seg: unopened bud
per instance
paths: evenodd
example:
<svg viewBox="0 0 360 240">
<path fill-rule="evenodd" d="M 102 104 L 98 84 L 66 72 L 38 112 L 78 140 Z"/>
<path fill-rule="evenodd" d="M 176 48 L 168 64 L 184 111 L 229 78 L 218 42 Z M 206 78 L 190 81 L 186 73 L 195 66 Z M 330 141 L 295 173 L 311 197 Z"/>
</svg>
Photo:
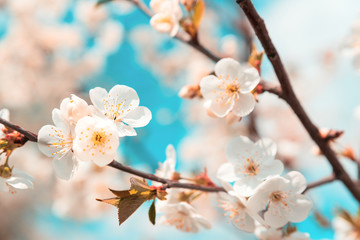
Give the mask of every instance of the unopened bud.
<svg viewBox="0 0 360 240">
<path fill-rule="evenodd" d="M 177 181 L 181 179 L 180 173 L 176 172 L 173 172 L 172 177 L 171 175 L 171 180 Z"/>
<path fill-rule="evenodd" d="M 319 134 L 323 139 L 328 140 L 334 140 L 338 138 L 343 135 L 344 132 L 342 131 L 334 130 L 325 128 L 321 128 L 320 130 L 319 128 Z"/>
<path fill-rule="evenodd" d="M 197 97 L 201 97 L 200 88 L 200 86 L 198 85 L 186 85 L 182 87 L 178 95 L 182 98 L 191 99 Z"/>
<path fill-rule="evenodd" d="M 341 155 L 353 161 L 356 161 L 356 159 L 354 151 L 352 147 L 349 146 L 345 148 L 341 153 Z"/>
</svg>

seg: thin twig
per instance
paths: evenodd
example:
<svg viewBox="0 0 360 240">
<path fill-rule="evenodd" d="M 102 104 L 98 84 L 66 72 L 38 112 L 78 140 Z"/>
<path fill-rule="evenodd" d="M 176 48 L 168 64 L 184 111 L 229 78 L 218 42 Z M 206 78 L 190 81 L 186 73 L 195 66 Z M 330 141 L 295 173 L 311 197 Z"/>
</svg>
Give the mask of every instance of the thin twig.
<svg viewBox="0 0 360 240">
<path fill-rule="evenodd" d="M 146 173 L 122 164 L 116 161 L 112 161 L 108 166 L 109 166 L 122 171 L 150 180 L 158 182 L 163 183 L 164 188 L 181 188 L 197 190 L 209 192 L 220 192 L 220 191 L 224 192 L 225 190 L 224 188 L 218 187 L 210 187 L 199 185 L 186 183 L 182 183 L 159 177 L 153 174 Z"/>
<path fill-rule="evenodd" d="M 360 202 L 360 189 L 356 186 L 340 163 L 335 153 L 329 145 L 327 141 L 322 138 L 319 134 L 319 130 L 313 123 L 308 116 L 297 98 L 294 92 L 287 73 L 276 49 L 269 35 L 263 19 L 261 18 L 250 0 L 237 0 L 238 5 L 241 7 L 253 28 L 265 51 L 273 67 L 281 86 L 284 100 L 288 103 L 303 125 L 315 143 L 317 144 L 321 151 L 327 158 L 333 169 L 336 178 L 342 181 L 356 199 Z"/>
<path fill-rule="evenodd" d="M 329 176 L 314 182 L 308 184 L 306 188 L 303 192 L 304 193 L 305 193 L 309 190 L 313 188 L 315 188 L 319 186 L 321 186 L 325 184 L 330 183 L 336 180 L 337 180 L 335 176 L 335 174 L 334 176 L 333 174 Z"/>
<path fill-rule="evenodd" d="M 19 126 L 16 125 L 11 123 L 8 121 L 2 118 L 0 118 L 0 124 L 2 124 L 13 130 L 14 130 L 22 134 L 29 140 L 33 142 L 37 142 L 37 135 L 29 131 L 25 130 Z"/>
<path fill-rule="evenodd" d="M 217 56 L 204 47 L 197 39 L 192 39 L 183 32 L 178 32 L 174 38 L 175 38 L 182 42 L 187 44 L 203 54 L 210 59 L 215 62 L 218 62 L 221 58 Z M 151 10 L 141 1 L 143 0 L 128 0 L 131 2 L 135 5 L 146 15 L 150 18 L 154 15 L 153 14 Z"/>
</svg>

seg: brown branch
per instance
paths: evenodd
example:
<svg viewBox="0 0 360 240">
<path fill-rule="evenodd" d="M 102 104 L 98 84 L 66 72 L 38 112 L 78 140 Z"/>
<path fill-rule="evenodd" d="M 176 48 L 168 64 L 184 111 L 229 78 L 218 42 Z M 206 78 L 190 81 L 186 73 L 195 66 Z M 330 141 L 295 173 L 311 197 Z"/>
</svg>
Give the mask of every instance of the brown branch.
<svg viewBox="0 0 360 240">
<path fill-rule="evenodd" d="M 264 91 L 277 95 L 278 97 L 283 99 L 284 98 L 283 93 L 281 87 L 277 84 L 268 82 L 261 80 L 259 84 L 261 87 L 260 91 Z"/>
<path fill-rule="evenodd" d="M 35 134 L 29 131 L 25 130 L 19 126 L 15 125 L 4 119 L 0 118 L 0 124 L 2 124 L 9 128 L 18 132 L 24 135 L 28 140 L 33 142 L 37 142 L 37 134 Z"/>
<path fill-rule="evenodd" d="M 155 175 L 143 172 L 122 164 L 114 160 L 108 166 L 112 167 L 119 170 L 147 179 L 162 183 L 163 183 L 164 188 L 181 188 L 197 190 L 208 192 L 223 192 L 226 190 L 221 187 L 211 187 L 200 185 L 186 183 L 182 183 L 167 179 L 161 178 Z M 12 129 L 21 133 L 29 139 L 29 141 L 36 142 L 38 141 L 37 134 L 31 132 L 24 129 L 19 126 L 9 122 L 1 118 L 0 119 L 0 123 Z"/>
<path fill-rule="evenodd" d="M 187 44 L 203 54 L 210 59 L 215 62 L 218 62 L 221 58 L 217 56 L 204 47 L 197 39 L 192 39 L 189 37 L 183 32 L 178 32 L 175 37 L 177 39 L 182 42 Z M 141 1 L 143 0 L 128 0 L 132 3 L 138 7 L 144 14 L 150 18 L 154 15 L 153 14 L 151 10 Z"/>
<path fill-rule="evenodd" d="M 112 161 L 108 166 L 109 166 L 122 171 L 150 180 L 158 182 L 163 183 L 164 188 L 181 188 L 197 190 L 209 192 L 224 192 L 225 190 L 224 188 L 220 187 L 210 187 L 199 185 L 186 183 L 182 183 L 159 177 L 153 174 L 148 174 L 130 167 L 122 164 L 116 161 Z"/>
<path fill-rule="evenodd" d="M 314 182 L 308 184 L 306 188 L 303 192 L 304 193 L 305 193 L 309 190 L 313 188 L 315 188 L 325 184 L 330 183 L 336 180 L 337 180 L 335 176 L 335 174 L 334 176 L 333 174 L 329 176 Z"/>
<path fill-rule="evenodd" d="M 278 53 L 269 35 L 263 19 L 261 18 L 250 0 L 237 0 L 238 5 L 241 7 L 253 28 L 265 51 L 273 67 L 281 86 L 283 99 L 288 103 L 303 125 L 313 140 L 319 147 L 321 151 L 327 158 L 333 169 L 336 178 L 342 181 L 356 199 L 360 202 L 360 189 L 356 186 L 340 163 L 334 151 L 332 150 L 327 141 L 322 138 L 319 134 L 318 128 L 315 126 L 306 113 L 296 96 L 294 92 L 287 73 L 285 69 Z"/>
<path fill-rule="evenodd" d="M 139 177 L 158 182 L 163 183 L 163 188 L 180 188 L 197 190 L 207 192 L 226 192 L 224 188 L 215 186 L 216 187 L 212 187 L 194 184 L 186 183 L 182 183 L 175 181 L 159 177 L 153 174 L 147 173 L 141 171 L 125 165 L 118 162 L 114 160 L 108 166 L 119 170 L 125 172 L 135 175 Z M 21 133 L 30 140 L 28 141 L 37 142 L 37 134 L 31 132 L 24 129 L 19 126 L 9 122 L 1 118 L 0 119 L 0 123 L 12 129 Z M 315 182 L 308 184 L 307 188 L 304 191 L 304 193 L 310 189 L 317 187 L 324 184 L 329 183 L 336 180 L 336 177 L 333 175 L 330 176 Z"/>
</svg>

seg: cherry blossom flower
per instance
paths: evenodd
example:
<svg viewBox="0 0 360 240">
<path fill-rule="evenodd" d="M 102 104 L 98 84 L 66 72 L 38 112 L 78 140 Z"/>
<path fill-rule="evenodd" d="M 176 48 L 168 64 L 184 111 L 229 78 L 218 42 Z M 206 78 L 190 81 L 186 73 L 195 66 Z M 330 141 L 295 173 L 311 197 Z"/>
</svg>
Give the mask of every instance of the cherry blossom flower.
<svg viewBox="0 0 360 240">
<path fill-rule="evenodd" d="M 241 230 L 248 232 L 254 232 L 255 227 L 255 223 L 254 219 L 250 216 L 249 212 L 246 206 L 246 199 L 238 194 L 234 191 L 231 185 L 225 182 L 222 182 L 223 187 L 227 190 L 228 193 L 219 193 L 219 198 L 218 202 L 220 207 L 227 213 L 223 214 L 227 216 L 231 219 L 232 224 Z"/>
<path fill-rule="evenodd" d="M 178 0 L 152 0 L 150 3 L 151 8 L 154 10 L 155 14 L 150 21 L 151 26 L 158 31 L 164 33 L 168 33 L 172 37 L 176 35 L 180 27 L 179 23 L 182 16 L 182 12 Z"/>
<path fill-rule="evenodd" d="M 15 189 L 33 189 L 33 178 L 26 173 L 18 170 L 14 168 L 12 169 L 6 166 L 0 166 L 0 191 L 7 192 L 16 193 Z"/>
<path fill-rule="evenodd" d="M 332 223 L 333 227 L 335 231 L 335 238 L 333 239 L 340 240 L 356 240 L 360 238 L 360 227 L 358 223 L 359 223 L 360 215 L 355 216 L 351 216 L 348 212 L 344 211 L 341 211 L 334 219 Z"/>
<path fill-rule="evenodd" d="M 221 165 L 218 171 L 217 177 L 223 181 L 230 182 L 236 181 L 234 185 L 235 190 L 244 196 L 251 196 L 255 191 L 256 187 L 260 185 L 264 180 L 272 176 L 281 174 L 283 170 L 283 165 L 281 161 L 274 159 L 276 154 L 276 144 L 270 139 L 264 138 L 254 143 L 246 137 L 241 136 L 232 140 L 227 147 L 226 151 L 227 159 L 231 162 Z"/>
<path fill-rule="evenodd" d="M 166 179 L 171 179 L 175 171 L 176 159 L 176 153 L 174 148 L 171 144 L 167 146 L 166 151 L 166 159 L 164 163 L 159 163 L 159 167 L 156 171 L 155 175 Z"/>
<path fill-rule="evenodd" d="M 77 165 L 77 160 L 73 152 L 73 137 L 71 134 L 71 128 L 68 122 L 64 118 L 61 113 L 60 109 L 54 109 L 52 113 L 52 118 L 55 126 L 50 125 L 46 125 L 41 128 L 38 133 L 38 146 L 40 151 L 49 157 L 53 157 L 53 165 L 57 176 L 65 180 L 69 180 L 73 173 Z"/>
<path fill-rule="evenodd" d="M 197 213 L 195 209 L 189 204 L 185 202 L 179 202 L 181 203 L 169 204 L 162 207 L 160 211 L 165 214 L 158 220 L 163 224 L 174 226 L 181 231 L 197 233 L 201 227 L 208 229 L 212 228 L 210 224 L 204 217 Z"/>
<path fill-rule="evenodd" d="M 75 130 L 76 137 L 74 140 L 74 144 L 73 148 L 75 153 L 79 160 L 86 161 L 92 161 L 96 164 L 100 166 L 104 166 L 112 162 L 116 155 L 116 152 L 119 145 L 119 137 L 116 128 L 115 124 L 109 120 L 96 117 L 85 117 L 78 121 Z"/>
<path fill-rule="evenodd" d="M 90 90 L 90 98 L 95 107 L 101 114 L 101 115 L 115 122 L 118 132 L 120 137 L 125 136 L 133 136 L 137 135 L 134 128 L 146 126 L 150 121 L 152 116 L 150 111 L 147 107 L 139 106 L 139 99 L 137 94 L 135 90 L 129 87 L 122 85 L 116 85 L 108 93 L 105 89 L 98 87 Z"/>
<path fill-rule="evenodd" d="M 224 58 L 215 64 L 215 75 L 210 75 L 203 78 L 200 83 L 200 87 L 201 93 L 209 105 L 209 109 L 218 117 L 224 117 L 231 111 L 236 115 L 240 117 L 246 116 L 253 111 L 255 104 L 255 99 L 251 93 L 258 84 L 260 80 L 259 72 L 254 68 L 248 65 L 241 65 L 236 61 L 230 58 Z"/>
<path fill-rule="evenodd" d="M 300 222 L 306 219 L 312 206 L 312 202 L 305 196 L 301 194 L 306 189 L 306 181 L 303 175 L 295 170 L 285 175 L 284 177 L 276 176 L 267 180 L 259 186 L 253 196 L 250 197 L 248 201 L 248 208 L 257 213 L 263 212 L 263 216 L 265 223 L 271 227 L 276 228 L 284 226 L 288 222 Z"/>
<path fill-rule="evenodd" d="M 91 114 L 91 110 L 86 101 L 80 98 L 73 94 L 72 94 L 70 98 L 66 98 L 61 102 L 60 107 L 60 111 L 65 120 L 67 120 L 72 126 L 76 126 L 77 121 L 86 116 L 92 115 Z"/>
</svg>

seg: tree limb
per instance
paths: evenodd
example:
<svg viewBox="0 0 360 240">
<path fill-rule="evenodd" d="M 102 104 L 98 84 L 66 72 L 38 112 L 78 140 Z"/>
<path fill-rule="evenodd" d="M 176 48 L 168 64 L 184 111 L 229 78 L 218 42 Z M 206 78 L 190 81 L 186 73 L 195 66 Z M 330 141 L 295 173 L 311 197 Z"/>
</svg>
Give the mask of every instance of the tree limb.
<svg viewBox="0 0 360 240">
<path fill-rule="evenodd" d="M 278 53 L 269 35 L 263 19 L 261 18 L 250 0 L 237 0 L 238 5 L 241 7 L 247 17 L 263 47 L 270 61 L 277 76 L 281 86 L 283 99 L 288 103 L 303 125 L 315 143 L 317 144 L 321 151 L 327 158 L 333 169 L 336 178 L 342 181 L 356 199 L 360 202 L 360 189 L 356 186 L 340 163 L 335 153 L 331 148 L 326 140 L 321 137 L 318 129 L 313 123 L 308 116 L 297 98 L 294 92 L 287 73 L 285 69 Z"/>
</svg>

